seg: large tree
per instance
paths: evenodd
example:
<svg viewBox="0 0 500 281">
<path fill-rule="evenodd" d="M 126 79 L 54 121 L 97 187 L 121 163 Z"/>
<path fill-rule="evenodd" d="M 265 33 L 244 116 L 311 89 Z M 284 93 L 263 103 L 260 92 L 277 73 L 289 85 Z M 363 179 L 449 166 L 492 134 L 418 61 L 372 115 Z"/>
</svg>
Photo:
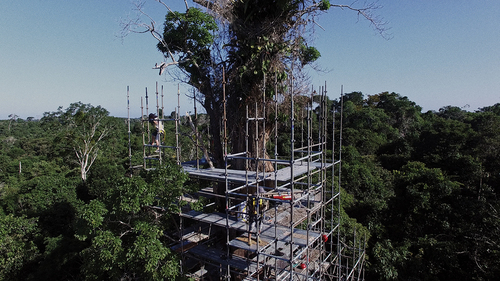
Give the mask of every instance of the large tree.
<svg viewBox="0 0 500 281">
<path fill-rule="evenodd" d="M 87 175 L 92 165 L 99 155 L 99 150 L 103 144 L 102 140 L 107 136 L 111 128 L 108 116 L 109 112 L 100 106 L 93 106 L 90 104 L 83 104 L 82 102 L 72 103 L 64 112 L 61 107 L 55 112 L 46 112 L 42 119 L 42 123 L 54 125 L 60 128 L 63 137 L 62 141 L 70 145 L 76 157 L 76 162 L 78 163 L 81 177 L 84 182 L 87 178 Z"/>
<path fill-rule="evenodd" d="M 270 103 L 277 92 L 287 95 L 291 93 L 306 92 L 306 84 L 298 82 L 305 76 L 301 73 L 302 67 L 311 63 L 318 59 L 320 55 L 316 48 L 309 46 L 316 22 L 316 17 L 333 6 L 353 10 L 370 21 L 377 30 L 384 33 L 383 23 L 370 13 L 377 7 L 370 5 L 359 8 L 343 5 L 333 5 L 327 0 L 318 1 L 308 0 L 241 0 L 237 1 L 219 0 L 193 0 L 200 8 L 190 8 L 185 0 L 186 12 L 174 11 L 161 0 L 156 0 L 168 10 L 162 30 L 158 30 L 155 22 L 143 25 L 158 41 L 157 47 L 165 56 L 165 61 L 157 66 L 162 74 L 164 70 L 198 90 L 194 96 L 203 106 L 210 118 L 214 146 L 212 150 L 216 163 L 221 164 L 223 153 L 222 143 L 224 142 L 221 125 L 226 121 L 227 137 L 231 139 L 231 152 L 240 152 L 245 150 L 245 112 L 248 105 L 250 117 L 268 117 L 273 113 L 268 109 L 265 116 L 261 109 L 256 109 L 256 104 Z M 260 127 L 251 125 L 248 133 L 250 157 L 255 157 L 264 146 L 274 128 L 272 118 L 267 118 L 267 122 L 261 122 Z M 275 81 L 280 85 L 293 85 L 293 87 L 275 87 Z M 267 157 L 265 152 L 258 157 Z"/>
</svg>

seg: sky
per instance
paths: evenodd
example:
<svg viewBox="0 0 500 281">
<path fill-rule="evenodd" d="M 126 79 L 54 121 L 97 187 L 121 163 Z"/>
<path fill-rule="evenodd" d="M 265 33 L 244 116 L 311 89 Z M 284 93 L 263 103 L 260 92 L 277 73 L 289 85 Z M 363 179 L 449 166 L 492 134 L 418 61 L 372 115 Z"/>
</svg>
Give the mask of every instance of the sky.
<svg viewBox="0 0 500 281">
<path fill-rule="evenodd" d="M 445 106 L 455 106 L 471 111 L 500 102 L 500 0 L 442 0 L 438 1 L 424 0 L 381 0 L 376 3 L 382 7 L 373 12 L 387 22 L 389 40 L 374 31 L 368 22 L 352 11 L 335 8 L 320 16 L 314 34 L 314 45 L 322 54 L 316 65 L 325 71 L 308 70 L 314 85 L 321 86 L 326 82 L 329 98 L 339 98 L 342 85 L 344 93 L 359 91 L 366 96 L 388 91 L 406 96 L 426 111 L 439 109 Z M 154 94 L 149 104 L 155 104 L 154 97 L 156 83 L 164 87 L 165 112 L 170 113 L 177 105 L 177 83 L 153 69 L 154 64 L 163 61 L 163 55 L 157 51 L 155 38 L 148 34 L 131 33 L 122 39 L 120 23 L 136 17 L 133 2 L 128 0 L 0 0 L 0 119 L 8 119 L 11 113 L 25 119 L 29 117 L 41 118 L 44 112 L 56 111 L 60 105 L 65 109 L 72 103 L 79 101 L 106 108 L 112 116 L 127 117 L 127 86 L 130 94 L 130 115 L 133 119 L 141 114 L 141 99 L 147 88 L 149 95 Z M 143 8 L 160 26 L 166 12 L 165 8 L 152 0 L 146 0 Z M 185 95 L 190 88 L 180 84 L 181 102 L 181 113 L 193 110 L 193 103 Z M 184 11 L 184 0 L 164 0 L 172 9 Z M 354 1 L 331 0 L 337 4 L 350 4 Z M 352 5 L 363 5 L 362 0 Z"/>
</svg>

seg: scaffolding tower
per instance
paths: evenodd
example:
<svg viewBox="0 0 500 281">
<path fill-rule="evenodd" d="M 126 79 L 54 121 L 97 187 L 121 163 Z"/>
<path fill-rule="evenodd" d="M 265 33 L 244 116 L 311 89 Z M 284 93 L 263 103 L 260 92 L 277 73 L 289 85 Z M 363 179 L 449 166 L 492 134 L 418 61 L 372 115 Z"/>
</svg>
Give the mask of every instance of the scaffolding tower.
<svg viewBox="0 0 500 281">
<path fill-rule="evenodd" d="M 224 101 L 223 132 L 225 163 L 224 168 L 201 169 L 199 165 L 180 161 L 179 134 L 179 105 L 175 111 L 175 118 L 165 120 L 158 104 L 158 85 L 156 90 L 157 112 L 161 121 L 175 121 L 176 146 L 160 146 L 160 153 L 153 155 L 146 153 L 152 146 L 143 139 L 144 169 L 153 168 L 150 161 L 161 164 L 162 148 L 174 148 L 177 161 L 192 178 L 206 180 L 214 183 L 201 189 L 196 196 L 183 195 L 179 200 L 193 201 L 200 197 L 212 199 L 203 212 L 182 208 L 179 214 L 178 241 L 170 248 L 181 255 L 181 271 L 198 280 L 364 280 L 363 264 L 365 257 L 365 247 L 363 239 L 356 240 L 356 232 L 348 243 L 341 233 L 340 226 L 340 193 L 342 122 L 335 124 L 335 110 L 328 111 L 325 85 L 320 90 L 315 104 L 312 95 L 304 114 L 296 120 L 294 97 L 290 94 L 290 117 L 287 125 L 290 131 L 290 155 L 285 157 L 278 155 L 278 94 L 271 103 L 266 103 L 264 93 L 261 104 L 255 104 L 253 110 L 246 108 L 245 141 L 245 151 L 228 151 L 228 141 L 226 129 L 225 94 Z M 274 111 L 274 136 L 274 156 L 267 157 L 263 138 L 249 139 L 249 130 L 254 130 L 255 136 L 266 130 L 267 110 Z M 224 201 L 225 212 L 214 211 L 214 198 Z M 245 161 L 245 170 L 228 169 L 233 161 Z M 317 135 L 312 133 L 313 121 L 316 117 L 318 121 Z M 300 142 L 296 140 L 295 129 L 302 126 Z M 141 121 L 145 124 L 143 106 L 141 98 Z M 250 141 L 256 149 L 252 155 L 249 151 Z M 331 147 L 327 147 L 327 136 L 331 133 Z M 335 137 L 339 138 L 338 152 L 335 151 Z M 332 127 L 328 128 L 328 115 L 332 117 Z M 266 171 L 265 166 L 273 165 L 273 171 Z M 146 112 L 148 112 L 148 98 L 146 89 Z M 149 124 L 142 132 L 149 134 Z M 161 107 L 163 110 L 163 87 L 161 97 Z M 224 193 L 215 191 L 222 186 Z M 332 157 L 327 160 L 327 151 Z M 339 133 L 335 136 L 336 126 Z"/>
<path fill-rule="evenodd" d="M 143 158 L 143 162 L 141 166 L 134 166 L 137 167 L 141 167 L 146 170 L 155 168 L 162 164 L 164 149 L 170 149 L 174 151 L 176 162 L 180 165 L 181 158 L 179 142 L 180 100 L 180 92 L 179 87 L 177 93 L 177 105 L 171 117 L 166 119 L 164 112 L 164 95 L 163 86 L 161 86 L 161 94 L 158 89 L 158 81 L 156 84 L 156 89 L 155 93 L 156 103 L 155 113 L 158 118 L 157 121 L 162 123 L 173 122 L 175 127 L 175 145 L 168 146 L 163 143 L 164 136 L 161 137 L 160 144 L 159 146 L 152 144 L 152 130 L 154 129 L 150 123 L 148 118 L 149 110 L 149 102 L 148 89 L 145 87 L 145 98 L 141 97 L 141 116 L 142 136 Z M 130 114 L 129 117 L 129 157 L 132 157 L 130 150 Z M 131 169 L 134 168 L 132 165 L 131 159 L 130 164 Z M 145 108 L 146 114 L 143 113 Z M 129 90 L 127 87 L 127 93 Z M 127 95 L 129 97 L 128 92 Z"/>
</svg>

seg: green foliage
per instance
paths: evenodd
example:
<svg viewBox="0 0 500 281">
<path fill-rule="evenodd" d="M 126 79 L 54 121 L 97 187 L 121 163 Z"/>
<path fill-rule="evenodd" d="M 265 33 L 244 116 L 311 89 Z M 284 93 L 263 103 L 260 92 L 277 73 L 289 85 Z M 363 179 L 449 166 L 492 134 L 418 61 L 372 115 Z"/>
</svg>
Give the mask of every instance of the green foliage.
<svg viewBox="0 0 500 281">
<path fill-rule="evenodd" d="M 362 155 L 375 155 L 381 147 L 398 138 L 398 130 L 391 126 L 391 118 L 385 110 L 370 106 L 366 106 L 362 98 L 362 94 L 357 92 L 344 96 L 344 121 L 345 127 L 343 136 L 344 140 L 344 145 L 350 145 L 356 147 Z"/>
<path fill-rule="evenodd" d="M 361 243 L 362 236 L 368 238 L 367 280 L 495 280 L 500 274 L 500 228 L 498 190 L 500 183 L 500 117 L 497 104 L 471 113 L 455 107 L 444 107 L 437 112 L 420 113 L 421 108 L 401 95 L 387 92 L 365 98 L 359 91 L 344 96 L 342 163 L 341 231 L 347 238 L 356 233 L 356 243 Z M 82 182 L 78 168 L 74 163 L 74 153 L 71 132 L 88 117 L 85 104 L 77 103 L 66 109 L 48 113 L 40 120 L 0 120 L 0 272 L 0 280 L 97 280 L 120 279 L 169 280 L 180 278 L 178 257 L 169 250 L 169 243 L 164 234 L 172 228 L 172 216 L 179 211 L 178 197 L 185 192 L 195 191 L 204 184 L 197 182 L 186 183 L 187 176 L 174 164 L 166 160 L 165 166 L 130 178 L 124 176 L 128 167 L 128 135 L 123 119 L 107 117 L 105 123 L 115 130 L 103 142 L 86 182 Z M 290 155 L 290 125 L 278 128 L 279 136 L 277 146 L 279 156 Z M 132 124 L 132 146 L 134 151 L 141 151 L 142 145 L 140 121 Z M 193 154 L 187 130 L 180 133 L 185 158 Z M 254 49 L 276 48 L 269 39 L 254 42 Z M 301 142 L 302 129 L 298 121 L 295 125 L 295 144 Z M 312 113 L 313 134 L 317 135 L 318 125 L 317 116 Z M 329 106 L 340 111 L 340 102 L 327 100 Z M 282 121 L 288 119 L 289 113 L 282 113 L 276 117 Z M 199 123 L 200 129 L 207 130 L 207 121 Z M 248 9 L 249 21 L 257 14 Z M 140 152 L 134 159 L 141 163 Z M 355 241 L 347 239 L 346 243 L 351 246 Z M 341 122 L 338 112 L 334 122 Z M 167 131 L 173 131 L 172 126 L 166 124 Z M 202 208 L 201 202 L 191 208 Z M 330 116 L 328 129 L 334 120 Z"/>
<path fill-rule="evenodd" d="M 374 244 L 372 250 L 372 255 L 375 260 L 379 263 L 379 266 L 375 267 L 374 270 L 381 278 L 383 280 L 397 280 L 400 276 L 398 271 L 397 266 L 405 263 L 411 255 L 408 249 L 409 243 L 404 244 L 400 246 L 394 247 L 390 240 L 383 240 Z"/>
<path fill-rule="evenodd" d="M 177 256 L 171 252 L 163 234 L 170 226 L 169 216 L 178 211 L 177 199 L 181 192 L 187 176 L 181 172 L 177 165 L 169 163 L 161 169 L 144 173 L 143 177 L 124 178 L 128 164 L 127 131 L 123 119 L 107 117 L 107 110 L 76 102 L 65 110 L 61 108 L 54 112 L 47 112 L 41 121 L 33 120 L 26 122 L 19 119 L 12 122 L 10 130 L 0 130 L 0 220 L 0 280 L 47 280 L 118 279 L 134 276 L 149 280 L 172 280 L 179 275 Z M 73 140 L 93 130 L 86 122 L 92 119 L 94 110 L 107 118 L 97 121 L 116 130 L 103 140 L 99 151 L 103 157 L 97 158 L 89 173 L 87 182 L 82 182 L 79 171 L 75 170 Z M 135 150 L 141 149 L 143 144 L 139 140 Z M 9 123 L 0 122 L 0 128 Z M 20 173 L 19 162 L 23 166 Z M 119 222 L 129 224 L 129 228 Z"/>
<path fill-rule="evenodd" d="M 34 223 L 29 224 L 33 229 L 27 229 L 25 234 L 30 240 L 30 245 L 36 253 L 30 260 L 24 261 L 23 267 L 12 273 L 14 277 L 9 280 L 36 280 L 42 280 L 65 279 L 78 272 L 78 254 L 84 246 L 74 239 L 73 225 L 75 210 L 80 203 L 76 195 L 76 187 L 81 180 L 77 178 L 66 178 L 62 173 L 43 176 L 38 176 L 31 179 L 25 179 L 21 174 L 16 181 L 10 180 L 4 187 L 1 203 L 2 209 L 9 215 L 19 219 L 24 218 Z"/>
<path fill-rule="evenodd" d="M 305 45 L 302 45 L 300 48 L 301 57 L 302 65 L 306 65 L 311 63 L 317 60 L 321 56 L 319 51 L 314 47 L 310 47 Z"/>
<path fill-rule="evenodd" d="M 78 212 L 79 224 L 77 237 L 81 240 L 90 242 L 91 246 L 83 251 L 84 264 L 82 269 L 87 280 L 115 279 L 136 277 L 151 280 L 173 279 L 179 275 L 177 259 L 167 246 L 163 233 L 168 229 L 168 218 L 173 214 L 179 211 L 178 199 L 182 192 L 184 183 L 187 179 L 187 175 L 183 173 L 175 163 L 168 163 L 158 169 L 149 171 L 142 177 L 129 178 L 116 176 L 104 183 L 90 180 L 90 184 L 97 184 L 89 187 L 89 192 L 96 197 L 88 203 L 82 206 Z"/>
<path fill-rule="evenodd" d="M 76 159 L 82 180 L 86 180 L 89 171 L 92 165 L 99 155 L 99 151 L 103 143 L 102 140 L 108 135 L 111 125 L 108 111 L 100 106 L 95 106 L 79 102 L 71 104 L 64 112 L 60 106 L 56 112 L 46 112 L 41 121 L 44 126 L 54 126 L 58 131 L 60 139 L 69 145 L 64 148 L 66 154 L 76 155 Z"/>
<path fill-rule="evenodd" d="M 492 106 L 489 106 L 481 108 L 480 109 L 479 111 L 484 112 L 491 112 L 497 115 L 500 115 L 500 103 L 498 103 Z"/>
<path fill-rule="evenodd" d="M 329 0 L 321 0 L 319 4 L 318 5 L 320 9 L 320 10 L 324 11 L 329 9 L 331 5 Z"/>
<path fill-rule="evenodd" d="M 157 44 L 157 48 L 162 52 L 168 54 L 180 54 L 179 67 L 190 74 L 190 84 L 200 87 L 203 78 L 200 74 L 198 70 L 208 68 L 211 62 L 210 53 L 210 47 L 214 41 L 214 37 L 213 32 L 217 31 L 217 26 L 213 17 L 197 8 L 190 8 L 185 13 L 175 12 L 169 12 L 166 16 L 164 25 L 163 40 Z"/>
<path fill-rule="evenodd" d="M 308 64 L 312 62 L 317 60 L 320 56 L 320 54 L 318 50 L 314 47 L 306 47 L 303 51 L 303 60 L 305 64 Z"/>
<path fill-rule="evenodd" d="M 350 206 L 344 206 L 349 214 L 372 231 L 377 230 L 380 226 L 379 221 L 388 207 L 388 201 L 394 196 L 394 192 L 391 187 L 392 181 L 392 177 L 390 173 L 375 163 L 369 158 L 360 156 L 357 152 L 354 147 L 344 147 L 347 158 L 348 159 L 343 167 L 342 175 L 343 181 L 349 183 L 346 189 L 353 197 L 355 203 Z"/>
<path fill-rule="evenodd" d="M 6 215 L 0 214 L 0 280 L 24 280 L 27 276 L 22 271 L 23 267 L 37 260 L 40 255 L 40 253 L 34 242 L 35 238 L 39 235 L 37 228 L 37 221 L 35 218 L 29 219 L 24 216 L 15 216 L 12 214 Z"/>
<path fill-rule="evenodd" d="M 457 201 L 457 196 L 460 191 L 460 184 L 447 179 L 440 170 L 427 168 L 424 163 L 410 162 L 399 171 L 395 171 L 395 188 L 396 196 L 390 200 L 390 210 L 393 210 L 385 224 L 387 228 L 386 239 L 381 240 L 382 245 L 392 245 L 397 248 L 403 249 L 405 260 L 402 262 L 398 252 L 382 255 L 383 251 L 375 249 L 374 255 L 379 254 L 381 268 L 387 264 L 386 258 L 392 259 L 400 264 L 393 263 L 391 272 L 383 272 L 386 279 L 392 279 L 398 275 L 403 275 L 411 278 L 434 279 L 440 279 L 439 276 L 461 276 L 456 273 L 459 268 L 450 260 L 442 260 L 442 256 L 449 255 L 457 248 L 452 248 L 446 236 L 453 235 L 456 215 L 453 210 Z M 434 256 L 438 250 L 442 253 L 441 257 Z"/>
<path fill-rule="evenodd" d="M 197 8 L 190 8 L 185 13 L 175 12 L 169 12 L 165 18 L 163 38 L 168 46 L 168 50 L 164 44 L 158 42 L 158 49 L 163 52 L 171 51 L 175 53 L 178 52 L 187 53 L 188 51 L 193 52 L 197 50 L 207 49 L 214 41 L 214 37 L 212 33 L 217 30 L 217 26 L 213 17 L 203 12 Z"/>
<path fill-rule="evenodd" d="M 20 210 L 29 214 L 32 213 L 37 213 L 47 211 L 53 205 L 57 203 L 72 202 L 77 202 L 75 187 L 79 182 L 71 178 L 66 178 L 60 175 L 56 175 L 54 176 L 41 176 L 25 182 L 22 185 L 18 201 L 20 206 Z"/>
<path fill-rule="evenodd" d="M 460 184 L 447 179 L 439 169 L 429 169 L 423 163 L 417 162 L 410 162 L 399 171 L 394 171 L 395 177 L 395 186 L 396 196 L 393 200 L 394 208 L 400 210 L 395 216 L 397 221 L 403 220 L 409 229 L 417 224 L 421 229 L 426 225 L 431 229 L 435 230 L 443 227 L 447 227 L 446 220 L 450 215 L 451 208 L 451 204 L 459 190 Z M 399 227 L 400 231 L 414 232 L 415 231 Z"/>
<path fill-rule="evenodd" d="M 343 206 L 348 217 L 370 230 L 367 276 L 374 280 L 489 280 L 499 272 L 499 246 L 487 242 L 500 240 L 497 213 L 500 207 L 497 197 L 500 171 L 499 137 L 500 120 L 494 112 L 496 107 L 485 108 L 475 113 L 467 112 L 455 107 L 444 107 L 437 112 L 429 112 L 422 114 L 419 106 L 398 94 L 385 92 L 365 99 L 361 93 L 356 92 L 344 95 L 343 161 L 342 182 L 347 194 L 343 194 Z M 340 101 L 333 101 L 332 106 L 340 111 Z"/>
</svg>

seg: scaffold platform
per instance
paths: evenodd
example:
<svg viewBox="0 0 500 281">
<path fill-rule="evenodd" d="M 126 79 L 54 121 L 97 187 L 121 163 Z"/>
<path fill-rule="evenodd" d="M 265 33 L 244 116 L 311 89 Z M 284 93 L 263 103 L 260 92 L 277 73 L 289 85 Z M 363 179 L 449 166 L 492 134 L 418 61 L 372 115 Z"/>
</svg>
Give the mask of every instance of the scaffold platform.
<svg viewBox="0 0 500 281">
<path fill-rule="evenodd" d="M 226 180 L 226 171 L 227 173 L 227 181 L 234 183 L 243 183 L 256 181 L 259 182 L 265 180 L 276 180 L 279 182 L 286 182 L 292 179 L 292 169 L 290 165 L 273 172 L 260 172 L 240 170 L 216 168 L 198 169 L 194 166 L 190 164 L 182 164 L 183 170 L 189 174 L 191 178 L 194 178 L 208 180 L 212 180 L 222 182 Z M 293 165 L 293 177 L 295 177 L 306 174 L 321 167 L 326 168 L 331 167 L 332 163 L 308 162 L 298 162 Z"/>
</svg>

